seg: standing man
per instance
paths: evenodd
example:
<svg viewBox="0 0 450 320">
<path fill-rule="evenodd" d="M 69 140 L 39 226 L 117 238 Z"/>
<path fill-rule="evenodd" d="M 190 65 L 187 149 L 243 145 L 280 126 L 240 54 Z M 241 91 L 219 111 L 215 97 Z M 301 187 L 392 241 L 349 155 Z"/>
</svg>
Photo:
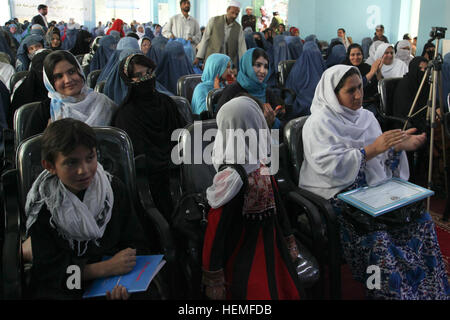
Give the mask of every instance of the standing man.
<svg viewBox="0 0 450 320">
<path fill-rule="evenodd" d="M 246 15 L 243 15 L 241 19 L 241 23 L 244 31 L 247 27 L 251 27 L 254 33 L 255 31 L 256 33 L 256 18 L 253 14 L 253 8 L 249 6 L 247 7 L 246 8 Z"/>
<path fill-rule="evenodd" d="M 351 37 L 348 37 L 347 38 L 345 29 L 341 28 L 337 30 L 337 33 L 338 37 L 340 38 L 346 49 L 350 46 L 353 42 Z"/>
<path fill-rule="evenodd" d="M 247 50 L 246 44 L 242 27 L 240 25 L 236 20 L 240 12 L 240 3 L 236 1 L 229 1 L 226 15 L 217 16 L 210 19 L 202 39 L 198 47 L 197 55 L 193 65 L 198 64 L 200 59 L 205 60 L 213 53 L 222 53 L 227 55 L 231 58 L 234 68 L 238 68 L 239 60 Z"/>
<path fill-rule="evenodd" d="M 264 6 L 263 6 L 260 8 L 261 16 L 258 20 L 258 25 L 257 25 L 259 33 L 260 32 L 264 32 L 270 25 L 272 21 L 272 17 L 269 16 L 267 12 L 267 8 Z"/>
<path fill-rule="evenodd" d="M 44 27 L 46 31 L 48 28 L 48 23 L 46 17 L 46 16 L 48 12 L 48 8 L 46 5 L 42 4 L 41 3 L 38 7 L 38 10 L 39 14 L 33 17 L 32 20 L 32 25 L 34 24 L 38 24 Z"/>
<path fill-rule="evenodd" d="M 382 25 L 378 25 L 376 28 L 375 37 L 374 35 L 373 42 L 378 41 L 382 41 L 386 43 L 390 43 L 389 42 L 386 36 L 384 36 L 384 26 Z"/>
<path fill-rule="evenodd" d="M 191 5 L 189 0 L 181 0 L 180 3 L 181 14 L 176 15 L 170 18 L 169 22 L 163 27 L 162 34 L 165 37 L 171 39 L 178 38 L 182 38 L 191 41 L 191 44 L 195 47 L 198 45 L 202 37 L 199 24 L 193 17 L 189 15 Z"/>
</svg>

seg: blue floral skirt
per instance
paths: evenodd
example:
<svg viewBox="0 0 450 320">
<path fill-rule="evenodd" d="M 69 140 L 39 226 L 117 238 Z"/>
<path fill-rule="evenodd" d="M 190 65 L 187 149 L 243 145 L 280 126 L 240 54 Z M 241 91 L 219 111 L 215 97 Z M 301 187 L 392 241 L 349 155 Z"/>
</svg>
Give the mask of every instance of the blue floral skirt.
<svg viewBox="0 0 450 320">
<path fill-rule="evenodd" d="M 450 289 L 447 276 L 438 241 L 434 223 L 428 213 L 424 212 L 419 219 L 400 228 L 388 231 L 377 231 L 362 235 L 356 231 L 353 225 L 343 217 L 339 209 L 335 207 L 340 227 L 340 236 L 342 252 L 345 260 L 349 265 L 354 279 L 363 283 L 369 283 L 373 285 L 366 285 L 367 296 L 372 299 L 421 300 L 448 300 L 450 296 Z M 374 266 L 380 271 L 379 286 L 373 287 L 376 281 L 373 277 L 375 273 L 369 266 Z"/>
</svg>

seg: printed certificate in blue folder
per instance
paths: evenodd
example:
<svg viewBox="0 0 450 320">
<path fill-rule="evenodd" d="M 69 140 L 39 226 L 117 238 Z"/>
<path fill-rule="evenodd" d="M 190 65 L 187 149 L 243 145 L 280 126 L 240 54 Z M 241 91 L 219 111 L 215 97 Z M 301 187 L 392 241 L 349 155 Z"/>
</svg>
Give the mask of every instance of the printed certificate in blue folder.
<svg viewBox="0 0 450 320">
<path fill-rule="evenodd" d="M 144 256 L 136 256 L 136 265 L 132 271 L 124 275 L 98 279 L 93 282 L 91 286 L 87 289 L 83 295 L 83 298 L 89 298 L 105 296 L 107 291 L 111 292 L 116 285 L 121 285 L 127 288 L 129 293 L 146 291 L 150 283 L 154 277 L 164 265 L 166 261 L 163 259 L 163 255 L 148 255 Z M 103 261 L 112 258 L 110 257 L 104 257 Z"/>
<path fill-rule="evenodd" d="M 434 191 L 429 190 L 401 179 L 393 178 L 379 185 L 370 187 L 366 187 L 339 194 L 337 197 L 341 200 L 375 217 L 379 216 L 386 213 L 407 205 L 424 199 L 434 195 Z"/>
</svg>

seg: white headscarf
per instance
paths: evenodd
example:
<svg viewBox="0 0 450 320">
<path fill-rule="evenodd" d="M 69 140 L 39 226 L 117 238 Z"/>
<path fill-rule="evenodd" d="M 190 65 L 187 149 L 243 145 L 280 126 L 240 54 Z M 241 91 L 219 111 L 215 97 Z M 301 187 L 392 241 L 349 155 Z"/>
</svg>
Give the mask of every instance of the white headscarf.
<svg viewBox="0 0 450 320">
<path fill-rule="evenodd" d="M 395 55 L 394 55 L 392 64 L 388 65 L 383 64 L 381 71 L 382 74 L 384 78 L 388 78 L 403 77 L 408 71 L 408 67 L 404 62 L 400 60 L 395 58 Z M 388 48 L 390 47 L 394 48 L 392 44 L 382 43 L 384 44 L 379 45 L 376 51 L 375 56 L 375 60 L 382 58 Z"/>
<path fill-rule="evenodd" d="M 42 206 L 44 202 L 51 215 L 50 221 L 50 225 L 58 231 L 58 234 L 68 241 L 72 249 L 75 249 L 75 240 L 80 246 L 80 242 L 86 242 L 84 250 L 78 247 L 78 255 L 81 256 L 85 253 L 89 241 L 94 241 L 97 246 L 99 245 L 97 240 L 102 238 L 107 225 L 111 218 L 114 197 L 110 182 L 111 177 L 103 168 L 99 162 L 96 173 L 92 182 L 86 190 L 82 202 L 77 196 L 67 189 L 58 177 L 45 170 L 40 174 L 33 184 L 27 196 L 25 207 L 25 213 L 27 218 L 26 227 L 28 233 L 31 227 L 37 219 Z"/>
<path fill-rule="evenodd" d="M 353 66 L 337 65 L 325 71 L 316 89 L 311 108 L 311 115 L 306 122 L 303 129 L 304 160 L 300 171 L 299 186 L 327 199 L 334 197 L 339 192 L 352 185 L 355 181 L 361 166 L 362 156 L 360 149 L 372 144 L 382 133 L 379 123 L 371 112 L 361 108 L 355 111 L 341 105 L 334 91 L 342 78 Z M 388 152 L 377 156 L 366 163 L 365 174 L 368 185 L 376 185 L 392 177 L 392 171 L 384 164 L 388 157 Z M 403 151 L 399 163 L 400 178 L 407 180 L 409 176 L 409 169 L 406 156 Z"/>
<path fill-rule="evenodd" d="M 65 118 L 72 118 L 83 122 L 91 126 L 108 126 L 117 107 L 115 103 L 105 95 L 94 91 L 86 85 L 86 78 L 81 67 L 77 61 L 78 71 L 83 78 L 84 84 L 79 97 L 64 96 L 56 91 L 50 82 L 44 68 L 43 73 L 44 84 L 48 92 L 48 96 L 51 100 L 50 109 L 51 120 L 54 121 Z"/>
<path fill-rule="evenodd" d="M 221 164 L 241 164 L 246 171 L 247 175 L 257 170 L 261 167 L 261 163 L 266 164 L 270 153 L 271 139 L 270 131 L 263 113 L 258 104 L 251 98 L 243 96 L 231 100 L 222 106 L 217 115 L 218 130 L 213 149 L 212 160 L 214 166 L 218 171 Z M 212 186 L 208 188 L 206 192 L 208 201 L 212 208 L 217 208 L 227 203 L 237 195 L 243 184 L 239 175 L 233 168 L 228 168 L 215 175 Z M 253 139 L 253 144 L 249 145 L 249 140 L 245 139 L 244 135 L 235 131 L 242 128 L 241 133 L 249 133 L 254 132 L 257 140 Z M 235 133 L 238 138 L 234 138 Z"/>
<path fill-rule="evenodd" d="M 139 39 L 142 39 L 145 35 L 145 26 L 141 24 L 136 28 L 136 33 L 139 37 Z M 139 28 L 142 27 L 144 30 L 144 32 L 139 32 Z"/>
<path fill-rule="evenodd" d="M 404 62 L 408 67 L 409 65 L 409 64 L 413 58 L 413 56 L 411 54 L 411 45 L 410 41 L 406 40 L 402 40 L 397 43 L 397 51 L 395 57 L 395 58 L 400 60 Z M 401 49 L 404 48 L 407 47 L 410 49 Z"/>
<path fill-rule="evenodd" d="M 372 65 L 375 61 L 376 59 L 374 58 L 377 50 L 378 46 L 384 43 L 383 41 L 378 40 L 374 42 L 373 42 L 370 47 L 369 50 L 369 56 L 365 62 L 370 65 Z"/>
</svg>

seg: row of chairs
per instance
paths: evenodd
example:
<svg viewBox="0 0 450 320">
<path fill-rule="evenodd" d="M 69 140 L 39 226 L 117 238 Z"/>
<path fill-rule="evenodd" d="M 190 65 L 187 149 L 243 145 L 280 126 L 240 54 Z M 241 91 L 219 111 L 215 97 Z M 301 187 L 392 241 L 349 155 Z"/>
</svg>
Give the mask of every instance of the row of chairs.
<svg viewBox="0 0 450 320">
<path fill-rule="evenodd" d="M 128 188 L 139 217 L 149 238 L 154 253 L 163 253 L 168 263 L 160 279 L 162 284 L 161 297 L 180 298 L 176 293 L 185 292 L 184 298 L 201 298 L 200 286 L 202 234 L 194 241 L 182 241 L 181 247 L 174 240 L 175 236 L 168 223 L 154 206 L 148 186 L 144 155 L 134 159 L 132 145 L 126 133 L 119 129 L 107 127 L 108 128 L 94 128 L 98 141 L 99 162 L 110 172 L 120 178 Z M 2 266 L 3 270 L 2 288 L 5 299 L 22 299 L 26 291 L 25 273 L 21 250 L 21 243 L 24 238 L 24 225 L 25 221 L 24 208 L 26 196 L 34 180 L 42 170 L 40 162 L 40 152 L 41 134 L 23 141 L 19 146 L 16 157 L 16 168 L 6 171 L 2 176 L 4 226 Z M 295 190 L 294 183 L 287 185 L 284 181 L 291 175 L 287 173 L 286 177 L 280 175 L 280 190 L 289 190 L 282 193 L 288 204 L 291 215 L 291 222 L 305 246 L 299 244 L 306 267 L 300 273 L 304 285 L 311 290 L 313 297 L 323 297 L 324 276 L 324 264 L 329 262 L 322 256 L 326 252 L 339 252 L 324 250 L 324 236 L 328 239 L 333 239 L 327 233 L 322 221 L 320 208 Z M 211 185 L 216 170 L 212 165 L 204 163 L 200 165 L 188 164 L 181 164 L 179 187 L 183 196 L 205 192 L 207 187 Z M 199 128 L 203 134 L 206 130 L 217 128 L 216 120 L 212 119 L 191 124 L 179 139 L 183 152 L 195 152 L 193 135 Z M 310 236 L 299 229 L 302 215 L 310 226 Z M 185 287 L 180 292 L 178 275 L 181 268 Z M 332 286 L 333 298 L 339 298 L 337 284 Z M 207 148 L 208 142 L 203 142 L 203 149 Z M 335 275 L 331 277 L 335 283 L 338 279 Z M 336 246 L 336 241 L 330 241 L 330 245 Z M 289 145 L 296 145 L 295 141 Z M 290 133 L 289 137 L 295 136 Z"/>
</svg>

